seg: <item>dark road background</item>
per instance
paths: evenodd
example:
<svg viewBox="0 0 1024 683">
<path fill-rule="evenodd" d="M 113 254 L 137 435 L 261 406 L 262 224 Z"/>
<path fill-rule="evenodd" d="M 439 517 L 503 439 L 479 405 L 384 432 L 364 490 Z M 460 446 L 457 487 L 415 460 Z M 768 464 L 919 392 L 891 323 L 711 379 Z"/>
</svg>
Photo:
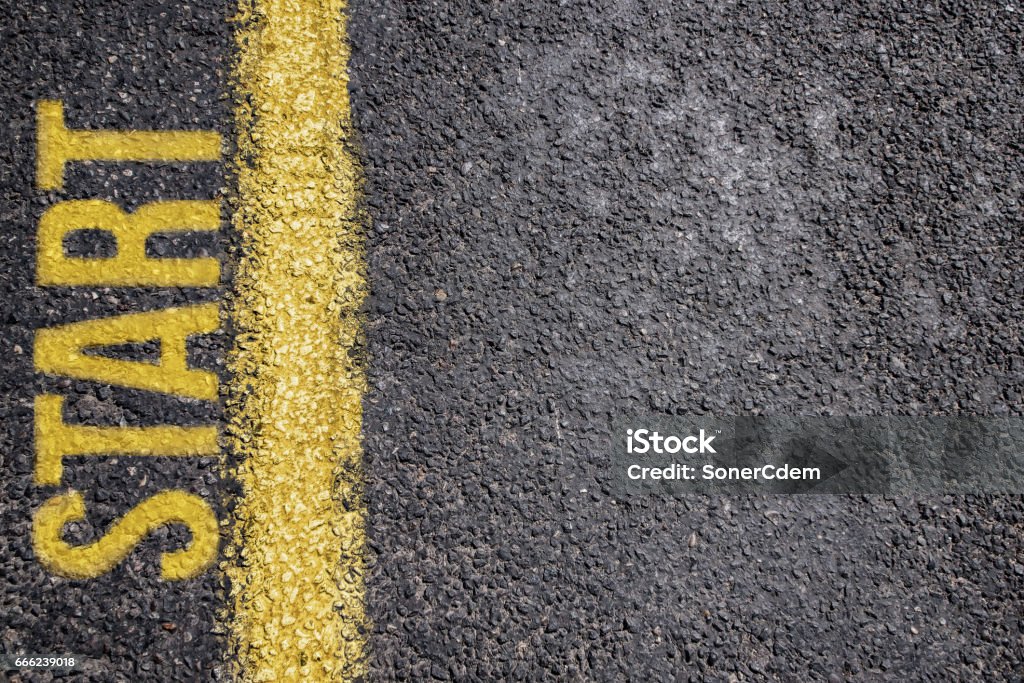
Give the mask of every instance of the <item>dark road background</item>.
<svg viewBox="0 0 1024 683">
<path fill-rule="evenodd" d="M 371 540 L 378 559 L 368 583 L 374 669 L 381 677 L 486 680 L 1019 680 L 1022 670 L 1022 510 L 1020 499 L 889 500 L 879 497 L 755 497 L 616 500 L 610 488 L 610 422 L 632 414 L 1020 414 L 1024 376 L 1021 191 L 1023 178 L 1021 13 L 1005 3 L 698 3 L 592 2 L 411 5 L 385 1 L 353 5 L 353 110 L 366 147 L 373 298 L 368 330 L 372 385 L 365 422 Z"/>
<path fill-rule="evenodd" d="M 1024 411 L 1024 221 L 1020 215 L 1024 179 L 1024 16 L 1017 2 L 696 2 L 422 3 L 354 1 L 350 7 L 351 95 L 366 178 L 370 299 L 365 316 L 370 385 L 364 416 L 370 567 L 367 584 L 372 680 L 801 681 L 881 680 L 1020 681 L 1024 675 L 1024 501 L 1019 497 L 711 496 L 617 498 L 612 491 L 611 422 L 622 415 L 1021 415 Z M 73 681 L 224 681 L 223 580 L 216 570 L 185 584 L 158 581 L 156 555 L 178 531 L 160 532 L 107 577 L 82 583 L 48 576 L 31 554 L 30 515 L 53 491 L 32 485 L 32 396 L 45 389 L 68 396 L 69 420 L 100 424 L 202 423 L 218 417 L 207 405 L 32 374 L 34 329 L 95 316 L 220 298 L 217 291 L 34 288 L 34 235 L 41 211 L 58 199 L 98 196 L 132 208 L 152 199 L 215 197 L 224 183 L 225 168 L 75 165 L 61 194 L 34 190 L 34 102 L 61 97 L 73 127 L 204 128 L 230 133 L 231 4 L 75 1 L 33 6 L 2 2 L 1 106 L 8 143 L 0 146 L 2 240 L 0 496 L 0 648 L 89 655 L 90 667 Z M 91 524 L 76 526 L 76 543 L 96 537 L 137 501 L 166 486 L 182 487 L 217 503 L 233 495 L 213 459 L 143 464 L 94 457 L 68 466 L 66 482 L 85 493 Z M 197 364 L 219 370 L 229 340 L 214 336 L 193 348 Z M 165 248 L 226 253 L 222 245 L 179 243 Z"/>
<path fill-rule="evenodd" d="M 82 381 L 33 374 L 33 337 L 36 329 L 81 320 L 221 299 L 217 289 L 35 287 L 36 232 L 43 210 L 65 199 L 105 199 L 130 211 L 155 200 L 216 198 L 221 194 L 226 170 L 218 164 L 68 164 L 63 191 L 43 192 L 35 188 L 35 104 L 41 99 L 63 99 L 67 125 L 72 128 L 215 129 L 227 132 L 232 108 L 227 92 L 231 38 L 231 3 L 100 2 L 84 0 L 49 3 L 0 2 L 0 84 L 5 143 L 0 145 L 0 216 L 3 226 L 0 272 L 2 331 L 0 335 L 0 468 L 4 472 L 0 497 L 0 647 L 4 653 L 85 654 L 88 664 L 70 680 L 107 681 L 207 681 L 222 667 L 223 647 L 215 622 L 224 602 L 222 579 L 215 570 L 188 582 L 163 582 L 159 576 L 159 551 L 183 545 L 189 535 L 176 525 L 159 529 L 112 572 L 94 580 L 76 581 L 47 574 L 32 552 L 31 516 L 46 499 L 71 487 L 84 495 L 88 521 L 69 525 L 68 542 L 78 544 L 97 540 L 135 504 L 166 488 L 185 489 L 218 506 L 227 493 L 214 458 L 68 458 L 61 489 L 34 485 L 33 396 L 47 391 L 65 397 L 65 421 L 99 426 L 198 425 L 217 420 L 220 412 L 208 403 Z M 180 236 L 153 240 L 151 255 L 222 254 L 218 241 Z M 222 372 L 227 338 L 197 337 L 191 345 L 190 361 L 201 367 Z M 102 254 L 111 244 L 85 238 L 65 246 L 80 254 Z M 16 681 L 50 680 L 51 673 L 21 673 Z"/>
</svg>

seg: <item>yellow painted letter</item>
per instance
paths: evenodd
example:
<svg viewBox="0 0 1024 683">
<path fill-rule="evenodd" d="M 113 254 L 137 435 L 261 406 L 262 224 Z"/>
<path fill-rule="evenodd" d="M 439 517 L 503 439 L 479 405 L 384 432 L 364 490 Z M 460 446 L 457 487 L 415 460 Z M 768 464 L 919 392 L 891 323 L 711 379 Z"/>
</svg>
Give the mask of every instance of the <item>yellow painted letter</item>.
<svg viewBox="0 0 1024 683">
<path fill-rule="evenodd" d="M 219 206 L 216 200 L 166 201 L 147 204 L 130 215 L 113 203 L 102 200 L 71 200 L 54 205 L 43 214 L 39 222 L 37 280 L 38 285 L 97 286 L 217 286 L 221 275 L 217 258 L 148 258 L 145 252 L 146 240 L 150 235 L 163 232 L 217 231 L 220 223 Z M 84 229 L 97 229 L 110 233 L 117 242 L 117 255 L 110 258 L 67 257 L 64 251 L 64 240 L 69 233 Z"/>
<path fill-rule="evenodd" d="M 38 103 L 37 116 L 37 183 L 41 190 L 62 189 L 64 167 L 67 162 L 93 160 L 146 162 L 144 161 L 215 161 L 220 158 L 221 140 L 219 133 L 208 131 L 104 131 L 70 130 L 65 127 L 62 101 L 45 100 Z"/>
<path fill-rule="evenodd" d="M 217 426 L 180 427 L 176 426 L 125 427 L 101 427 L 65 424 L 62 418 L 63 397 L 45 393 L 35 398 L 35 436 L 36 448 L 35 481 L 37 485 L 60 485 L 63 469 L 63 458 L 73 456 L 104 455 L 153 456 L 210 456 L 219 454 Z"/>
<path fill-rule="evenodd" d="M 159 493 L 138 504 L 113 525 L 107 534 L 95 542 L 81 546 L 71 546 L 62 539 L 62 530 L 66 524 L 85 519 L 85 503 L 80 493 L 74 491 L 52 497 L 40 507 L 33 520 L 33 543 L 36 554 L 42 564 L 53 573 L 77 579 L 94 578 L 109 571 L 132 551 L 144 537 L 162 525 L 176 523 L 187 526 L 192 536 L 191 542 L 183 549 L 163 553 L 161 557 L 161 575 L 164 580 L 180 580 L 195 577 L 215 560 L 219 544 L 219 531 L 216 517 L 206 502 L 192 494 L 176 490 Z"/>
<path fill-rule="evenodd" d="M 89 320 L 38 330 L 35 338 L 34 355 L 36 369 L 41 372 L 206 400 L 215 400 L 218 395 L 218 380 L 215 374 L 207 371 L 190 369 L 187 365 L 186 340 L 188 336 L 213 332 L 219 325 L 218 307 L 215 303 L 128 314 L 109 318 Z M 154 340 L 160 340 L 160 364 L 114 359 L 83 354 L 83 349 L 131 343 L 143 343 Z"/>
</svg>

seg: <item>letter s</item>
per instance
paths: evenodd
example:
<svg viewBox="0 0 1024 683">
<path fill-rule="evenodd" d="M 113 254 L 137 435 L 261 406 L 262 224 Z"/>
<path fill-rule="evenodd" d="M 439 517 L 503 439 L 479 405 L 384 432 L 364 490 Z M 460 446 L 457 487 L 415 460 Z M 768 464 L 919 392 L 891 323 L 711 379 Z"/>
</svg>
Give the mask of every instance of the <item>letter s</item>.
<svg viewBox="0 0 1024 683">
<path fill-rule="evenodd" d="M 633 433 L 633 438 L 638 444 L 632 452 L 640 454 L 647 453 L 650 447 L 650 444 L 645 437 L 650 431 L 646 429 L 638 429 Z"/>
<path fill-rule="evenodd" d="M 33 522 L 33 546 L 40 561 L 50 572 L 67 577 L 81 579 L 98 577 L 110 570 L 127 556 L 144 537 L 160 526 L 171 523 L 179 523 L 187 526 L 192 535 L 192 540 L 187 547 L 161 554 L 161 577 L 165 580 L 182 580 L 197 576 L 216 559 L 219 543 L 219 532 L 217 519 L 207 503 L 193 494 L 175 490 L 161 492 L 139 503 L 114 524 L 107 534 L 95 542 L 81 546 L 70 546 L 61 538 L 64 525 L 85 519 L 85 506 L 83 496 L 75 491 L 51 497 L 36 512 Z"/>
</svg>

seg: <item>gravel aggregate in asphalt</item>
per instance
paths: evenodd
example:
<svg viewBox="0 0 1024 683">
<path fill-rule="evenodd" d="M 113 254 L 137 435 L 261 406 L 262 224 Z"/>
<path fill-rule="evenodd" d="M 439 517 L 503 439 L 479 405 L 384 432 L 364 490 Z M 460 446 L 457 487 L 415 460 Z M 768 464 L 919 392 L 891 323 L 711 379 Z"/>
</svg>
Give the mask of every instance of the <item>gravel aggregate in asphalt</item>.
<svg viewBox="0 0 1024 683">
<path fill-rule="evenodd" d="M 11 673 L 12 680 L 151 681 L 215 680 L 223 666 L 223 642 L 215 632 L 215 618 L 223 604 L 222 579 L 215 571 L 183 584 L 159 580 L 159 551 L 181 546 L 189 537 L 181 527 L 164 527 L 153 534 L 123 564 L 97 580 L 75 581 L 46 574 L 32 553 L 30 524 L 33 511 L 58 490 L 33 485 L 32 397 L 45 391 L 66 396 L 65 420 L 94 425 L 206 424 L 219 418 L 219 409 L 208 404 L 86 382 L 33 375 L 33 330 L 72 321 L 221 299 L 218 290 L 33 287 L 37 221 L 46 208 L 65 199 L 106 199 L 130 211 L 155 199 L 216 199 L 224 184 L 224 169 L 215 164 L 69 164 L 63 191 L 48 193 L 35 189 L 35 103 L 41 99 L 63 99 L 67 124 L 71 128 L 216 129 L 226 132 L 231 110 L 226 95 L 230 42 L 230 3 L 76 2 L 2 3 L 0 80 L 6 91 L 0 100 L 6 140 L 0 147 L 0 217 L 4 226 L 0 256 L 0 349 L 1 405 L 0 464 L 4 472 L 0 502 L 0 526 L 4 531 L 0 554 L 0 651 L 87 655 L 89 663 L 77 674 Z M 84 493 L 88 522 L 70 525 L 65 539 L 73 544 L 95 540 L 138 502 L 166 488 L 182 488 L 219 505 L 224 490 L 215 459 L 70 458 L 62 485 Z M 166 255 L 223 251 L 215 239 L 177 235 L 149 240 L 150 253 Z M 190 348 L 191 363 L 221 372 L 227 338 L 214 335 L 195 339 Z M 66 245 L 70 253 L 103 253 L 104 241 L 77 234 Z M 145 359 L 147 348 L 123 348 L 125 358 Z"/>
<path fill-rule="evenodd" d="M 715 2 L 406 3 L 353 1 L 351 91 L 367 179 L 370 300 L 365 316 L 371 387 L 364 404 L 370 547 L 368 590 L 374 680 L 980 680 L 1019 681 L 1024 670 L 1024 505 L 1018 497 L 766 496 L 617 499 L 611 492 L 608 443 L 612 418 L 626 414 L 1021 414 L 1024 389 L 1022 191 L 1022 8 L 1011 2 Z M 223 167 L 76 164 L 61 194 L 33 189 L 34 101 L 61 97 L 74 127 L 207 128 L 229 132 L 230 3 L 74 2 L 4 5 L 0 103 L 9 143 L 0 147 L 0 283 L 1 347 L 0 649 L 87 653 L 94 661 L 74 681 L 221 680 L 224 643 L 214 623 L 225 596 L 216 571 L 183 585 L 159 582 L 155 558 L 181 531 L 161 531 L 107 577 L 79 583 L 46 575 L 31 554 L 30 515 L 52 492 L 32 485 L 32 396 L 46 389 L 68 396 L 66 419 L 92 424 L 203 423 L 219 414 L 203 404 L 32 374 L 32 331 L 71 320 L 220 298 L 210 291 L 33 288 L 34 237 L 39 214 L 59 198 L 106 197 L 130 209 L 152 199 L 214 197 L 224 183 Z M 135 463 L 122 458 L 73 461 L 64 482 L 85 492 L 90 522 L 71 529 L 69 540 L 86 542 L 144 496 L 174 485 L 216 500 L 231 493 L 210 459 Z M 192 359 L 206 368 L 221 369 L 227 341 L 222 335 L 196 341 Z M 154 252 L 199 249 L 222 253 L 221 243 L 155 239 Z M 104 249 L 86 238 L 72 249 Z"/>
<path fill-rule="evenodd" d="M 609 424 L 623 414 L 1021 414 L 1021 191 L 1021 14 L 1005 3 L 932 4 L 696 2 L 440 3 L 424 8 L 387 1 L 354 4 L 353 101 L 367 161 L 372 298 L 368 327 L 372 387 L 365 416 L 371 544 L 377 556 L 368 582 L 374 670 L 385 680 L 925 680 L 1018 680 L 1021 669 L 1021 501 L 1017 498 L 754 497 L 616 500 L 609 484 Z"/>
</svg>

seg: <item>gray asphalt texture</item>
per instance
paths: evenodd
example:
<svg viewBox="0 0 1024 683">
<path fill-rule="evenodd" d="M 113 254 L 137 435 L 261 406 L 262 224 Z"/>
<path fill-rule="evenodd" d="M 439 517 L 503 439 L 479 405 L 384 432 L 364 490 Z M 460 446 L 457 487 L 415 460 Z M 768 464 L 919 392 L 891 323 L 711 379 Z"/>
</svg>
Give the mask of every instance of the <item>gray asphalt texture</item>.
<svg viewBox="0 0 1024 683">
<path fill-rule="evenodd" d="M 371 385 L 364 416 L 371 558 L 368 588 L 373 680 L 654 680 L 659 681 L 1024 680 L 1024 502 L 1018 497 L 749 496 L 619 499 L 611 492 L 610 421 L 628 414 L 1021 415 L 1024 389 L 1024 226 L 1020 214 L 1024 167 L 1022 8 L 1014 3 L 563 2 L 434 3 L 353 0 L 351 95 L 367 174 L 371 299 L 366 312 Z M 173 531 L 152 540 L 106 578 L 78 583 L 48 576 L 31 555 L 30 515 L 53 491 L 32 486 L 32 397 L 44 389 L 68 395 L 69 418 L 97 424 L 198 423 L 217 417 L 210 406 L 33 375 L 30 344 L 36 328 L 87 317 L 218 298 L 218 292 L 36 289 L 32 286 L 36 221 L 47 205 L 66 197 L 101 197 L 132 207 L 154 198 L 214 197 L 224 169 L 74 165 L 62 194 L 33 190 L 33 103 L 41 97 L 63 97 L 71 126 L 228 129 L 229 5 L 81 0 L 33 6 L 4 2 L 0 102 L 9 145 L 0 145 L 2 260 L 0 639 L 3 651 L 78 652 L 95 658 L 91 671 L 69 679 L 101 681 L 218 680 L 224 642 L 212 631 L 224 588 L 215 571 L 194 582 L 168 585 L 157 580 L 156 553 L 182 538 Z M 230 493 L 211 462 L 151 462 L 92 458 L 69 464 L 65 482 L 85 493 L 91 521 L 73 539 L 91 539 L 142 497 L 172 485 L 215 500 Z M 226 340 L 214 337 L 196 343 L 196 363 L 220 368 Z"/>
<path fill-rule="evenodd" d="M 157 199 L 207 199 L 219 196 L 226 171 L 215 164 L 69 164 L 63 191 L 48 193 L 35 190 L 35 103 L 42 98 L 63 99 L 69 128 L 227 129 L 232 105 L 226 97 L 231 36 L 229 3 L 197 4 L 64 0 L 52 3 L 0 2 L 0 79 L 4 144 L 0 145 L 2 248 L 0 252 L 0 378 L 0 468 L 3 472 L 0 493 L 0 648 L 4 652 L 86 655 L 86 671 L 60 679 L 88 681 L 208 681 L 222 665 L 224 643 L 212 630 L 222 603 L 222 579 L 215 571 L 189 582 L 164 582 L 159 579 L 159 552 L 187 543 L 188 534 L 178 527 L 163 527 L 111 573 L 85 582 L 51 576 L 38 563 L 31 548 L 31 517 L 45 499 L 70 487 L 84 494 L 89 523 L 73 525 L 66 539 L 73 544 L 96 540 L 136 503 L 166 488 L 182 488 L 219 505 L 222 488 L 215 458 L 71 458 L 66 463 L 62 488 L 34 486 L 33 397 L 45 391 L 66 396 L 65 421 L 98 425 L 207 424 L 218 419 L 219 411 L 211 404 L 33 374 L 32 341 L 35 329 L 72 321 L 221 299 L 217 290 L 65 288 L 34 288 L 35 236 L 39 217 L 48 206 L 65 199 L 95 198 L 113 201 L 129 211 Z M 191 347 L 193 363 L 214 371 L 222 369 L 226 338 L 198 338 Z M 180 238 L 153 240 L 151 254 L 198 255 L 200 248 L 216 254 L 220 245 Z M 79 253 L 102 253 L 106 244 L 93 238 L 67 245 Z M 50 673 L 12 674 L 11 680 L 50 680 Z"/>
<path fill-rule="evenodd" d="M 372 386 L 365 417 L 371 538 L 377 558 L 368 582 L 374 671 L 381 680 L 635 680 L 639 681 L 1020 680 L 1024 673 L 1024 505 L 1016 498 L 751 497 L 617 500 L 610 491 L 610 422 L 628 414 L 1020 414 L 1024 383 L 1022 193 L 1022 13 L 1017 3 L 532 2 L 416 4 L 355 1 L 352 104 L 364 142 L 373 226 L 369 244 L 373 298 L 368 328 Z"/>
</svg>

